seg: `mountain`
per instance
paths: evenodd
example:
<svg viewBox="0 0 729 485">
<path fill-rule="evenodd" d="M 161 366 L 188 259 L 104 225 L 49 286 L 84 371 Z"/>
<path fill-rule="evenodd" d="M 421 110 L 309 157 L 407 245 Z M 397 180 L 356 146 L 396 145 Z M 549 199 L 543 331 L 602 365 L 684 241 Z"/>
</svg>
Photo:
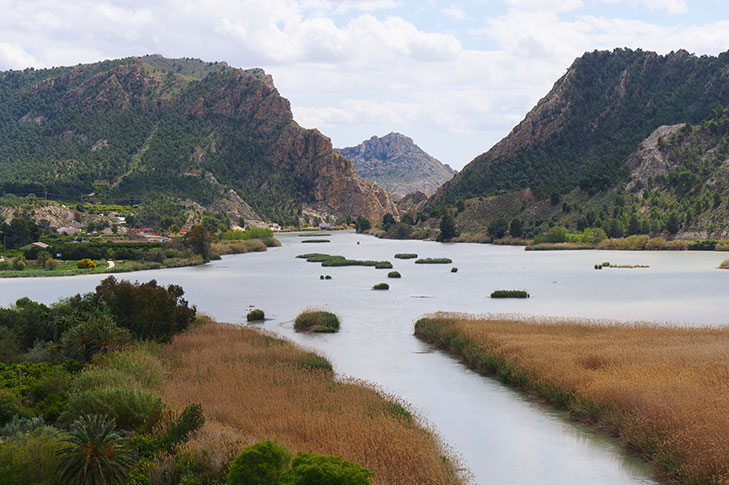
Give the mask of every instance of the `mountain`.
<svg viewBox="0 0 729 485">
<path fill-rule="evenodd" d="M 539 198 L 552 193 L 565 194 L 578 187 L 593 194 L 616 185 L 628 176 L 627 159 L 658 126 L 682 123 L 700 123 L 716 108 L 729 104 L 729 52 L 716 57 L 692 55 L 683 50 L 666 55 L 627 49 L 613 51 L 595 51 L 578 58 L 550 91 L 503 140 L 468 164 L 455 178 L 442 186 L 431 200 L 430 205 L 446 205 L 474 197 L 483 197 L 529 189 Z"/>
<path fill-rule="evenodd" d="M 5 193 L 47 195 L 53 198 L 74 200 L 93 191 L 103 202 L 134 204 L 162 198 L 186 201 L 248 217 L 256 216 L 293 225 L 305 209 L 326 216 L 364 216 L 377 221 L 387 212 L 398 213 L 389 195 L 382 188 L 355 175 L 350 161 L 333 150 L 329 139 L 316 130 L 304 129 L 294 122 L 288 100 L 279 95 L 270 76 L 260 69 L 236 69 L 224 63 L 186 59 L 168 59 L 156 55 L 105 61 L 93 64 L 38 70 L 0 72 L 0 191 Z"/>
<path fill-rule="evenodd" d="M 398 133 L 390 133 L 382 137 L 374 136 L 356 146 L 337 149 L 339 153 L 351 160 L 356 174 L 368 180 L 376 182 L 391 193 L 401 197 L 419 190 L 431 196 L 438 187 L 454 176 L 457 172 L 428 154 L 415 144 L 411 138 Z"/>
</svg>

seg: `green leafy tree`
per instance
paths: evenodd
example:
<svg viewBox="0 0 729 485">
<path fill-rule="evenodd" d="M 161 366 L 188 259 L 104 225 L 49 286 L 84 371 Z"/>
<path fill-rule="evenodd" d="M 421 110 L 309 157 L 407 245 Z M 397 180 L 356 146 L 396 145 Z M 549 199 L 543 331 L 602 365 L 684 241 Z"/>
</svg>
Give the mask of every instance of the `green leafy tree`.
<svg viewBox="0 0 729 485">
<path fill-rule="evenodd" d="M 523 234 L 523 224 L 522 220 L 518 218 L 514 218 L 509 224 L 509 232 L 512 237 L 521 237 Z"/>
<path fill-rule="evenodd" d="M 371 483 L 372 472 L 358 464 L 344 460 L 339 456 L 320 455 L 300 452 L 293 460 L 291 469 L 285 473 L 280 482 L 281 485 L 367 485 Z"/>
<path fill-rule="evenodd" d="M 191 228 L 190 232 L 186 235 L 185 242 L 195 254 L 200 255 L 204 261 L 209 261 L 211 242 L 212 244 L 212 237 L 204 225 L 196 225 Z"/>
<path fill-rule="evenodd" d="M 355 228 L 357 233 L 362 233 L 370 229 L 371 228 L 371 224 L 369 220 L 363 216 L 359 216 L 356 220 L 355 224 Z"/>
<path fill-rule="evenodd" d="M 84 415 L 72 424 L 67 441 L 68 445 L 57 452 L 61 462 L 59 466 L 62 479 L 68 483 L 87 485 L 121 483 L 127 483 L 129 472 L 135 462 L 133 454 L 126 445 L 126 441 L 116 429 L 114 420 L 102 415 Z"/>
<path fill-rule="evenodd" d="M 500 239 L 504 237 L 506 233 L 508 226 L 507 222 L 503 219 L 497 219 L 489 224 L 488 229 L 489 233 L 493 239 Z"/>
<path fill-rule="evenodd" d="M 396 221 L 393 215 L 389 213 L 387 213 L 383 216 L 382 223 L 382 229 L 386 231 L 389 230 L 390 227 L 396 223 Z"/>
<path fill-rule="evenodd" d="M 89 361 L 94 354 L 121 350 L 133 341 L 131 332 L 125 328 L 121 328 L 108 316 L 95 316 L 88 320 L 80 323 L 66 331 L 63 335 L 62 341 L 66 354 L 83 362 Z"/>
<path fill-rule="evenodd" d="M 266 440 L 254 444 L 244 449 L 232 462 L 227 479 L 227 485 L 278 485 L 281 477 L 291 461 L 291 455 L 285 448 L 270 440 Z"/>
<path fill-rule="evenodd" d="M 440 232 L 437 238 L 439 242 L 447 241 L 459 235 L 459 233 L 456 228 L 455 220 L 452 216 L 448 214 L 444 214 L 441 219 L 440 226 Z"/>
</svg>

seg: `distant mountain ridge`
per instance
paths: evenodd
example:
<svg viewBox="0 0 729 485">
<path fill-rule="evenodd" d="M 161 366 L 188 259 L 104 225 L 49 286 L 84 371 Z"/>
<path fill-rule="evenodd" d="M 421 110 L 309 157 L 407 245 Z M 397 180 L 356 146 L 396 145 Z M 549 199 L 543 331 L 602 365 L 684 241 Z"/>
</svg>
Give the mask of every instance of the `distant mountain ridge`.
<svg viewBox="0 0 729 485">
<path fill-rule="evenodd" d="M 401 197 L 419 190 L 429 195 L 433 194 L 438 187 L 458 173 L 448 165 L 442 163 L 424 151 L 408 137 L 399 133 L 392 132 L 382 137 L 373 136 L 369 139 L 356 146 L 336 149 L 339 153 L 351 160 L 356 174 L 368 180 L 374 181 L 391 193 Z"/>
<path fill-rule="evenodd" d="M 289 102 L 278 94 L 271 77 L 261 69 L 236 69 L 224 63 L 205 62 L 194 59 L 169 59 L 154 55 L 42 70 L 9 71 L 0 73 L 0 193 L 34 194 L 70 199 L 92 192 L 108 202 L 137 203 L 164 196 L 224 209 L 244 217 L 258 216 L 285 224 L 294 224 L 304 210 L 332 216 L 364 216 L 377 221 L 386 213 L 398 213 L 390 197 L 382 188 L 355 175 L 350 161 L 333 150 L 329 139 L 318 131 L 302 129 L 293 119 Z"/>
</svg>

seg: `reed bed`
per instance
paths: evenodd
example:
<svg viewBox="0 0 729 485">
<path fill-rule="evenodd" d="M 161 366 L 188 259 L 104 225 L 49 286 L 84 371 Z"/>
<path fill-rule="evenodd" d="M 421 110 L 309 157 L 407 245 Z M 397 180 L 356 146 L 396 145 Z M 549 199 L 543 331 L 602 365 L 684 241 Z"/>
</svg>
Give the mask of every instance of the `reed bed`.
<svg viewBox="0 0 729 485">
<path fill-rule="evenodd" d="M 166 401 L 180 407 L 196 402 L 202 404 L 207 421 L 200 433 L 186 445 L 189 452 L 221 467 L 246 446 L 263 439 L 272 439 L 291 450 L 317 453 L 342 455 L 344 459 L 356 462 L 375 472 L 372 484 L 453 484 L 462 483 L 454 471 L 453 462 L 432 432 L 419 425 L 418 420 L 399 404 L 362 382 L 336 380 L 330 370 L 312 368 L 302 364 L 316 355 L 285 341 L 253 329 L 224 324 L 210 323 L 178 336 L 167 349 L 165 357 L 171 369 L 162 393 Z"/>
<path fill-rule="evenodd" d="M 653 462 L 663 477 L 683 483 L 704 484 L 729 484 L 729 328 L 694 328 L 560 318 L 545 318 L 504 315 L 474 316 L 450 314 L 434 314 L 416 323 L 416 335 L 457 353 L 477 370 L 498 376 L 501 380 L 543 397 L 552 404 L 569 410 L 575 418 L 589 422 L 619 438 L 628 450 Z"/>
</svg>

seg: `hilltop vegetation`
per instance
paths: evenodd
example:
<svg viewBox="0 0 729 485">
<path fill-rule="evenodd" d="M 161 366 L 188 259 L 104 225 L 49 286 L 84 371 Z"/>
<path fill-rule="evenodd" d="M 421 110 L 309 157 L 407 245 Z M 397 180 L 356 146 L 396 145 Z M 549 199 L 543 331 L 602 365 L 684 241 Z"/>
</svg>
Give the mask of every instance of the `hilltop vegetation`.
<svg viewBox="0 0 729 485">
<path fill-rule="evenodd" d="M 332 150 L 330 141 L 315 130 L 305 130 L 294 123 L 288 102 L 277 93 L 271 78 L 259 69 L 242 70 L 191 59 L 164 59 L 156 55 L 61 68 L 1 72 L 0 77 L 0 192 L 77 201 L 82 195 L 92 193 L 102 202 L 128 204 L 147 203 L 156 197 L 186 200 L 239 217 L 268 219 L 296 225 L 304 207 L 315 208 L 323 215 L 378 216 L 394 207 L 384 191 L 354 176 L 350 163 Z"/>
<path fill-rule="evenodd" d="M 588 53 L 576 60 L 548 94 L 507 137 L 466 166 L 453 180 L 443 185 L 421 213 L 420 220 L 439 218 L 446 212 L 456 216 L 461 232 L 533 237 L 558 224 L 577 231 L 600 226 L 611 238 L 633 234 L 668 235 L 680 234 L 703 237 L 728 235 L 729 189 L 724 182 L 728 152 L 725 139 L 729 86 L 723 80 L 729 61 L 729 54 L 696 57 L 682 50 L 665 56 L 639 50 L 618 49 Z M 509 225 L 516 220 L 519 230 L 512 232 Z"/>
</svg>

